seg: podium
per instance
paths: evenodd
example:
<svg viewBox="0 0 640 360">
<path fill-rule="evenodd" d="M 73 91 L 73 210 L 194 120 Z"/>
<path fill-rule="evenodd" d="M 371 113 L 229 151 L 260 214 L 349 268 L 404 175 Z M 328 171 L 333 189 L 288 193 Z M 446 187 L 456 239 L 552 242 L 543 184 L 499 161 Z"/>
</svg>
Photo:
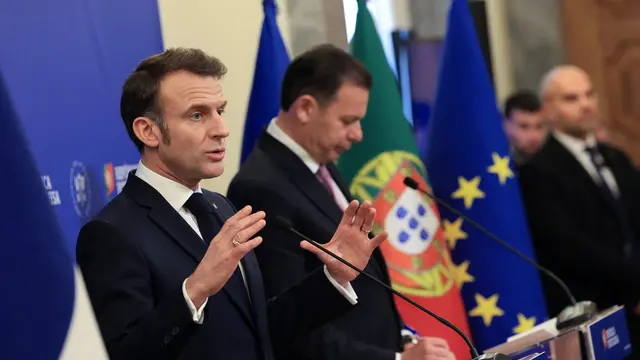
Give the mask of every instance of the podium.
<svg viewBox="0 0 640 360">
<path fill-rule="evenodd" d="M 592 319 L 575 327 L 560 331 L 556 331 L 556 318 L 550 320 L 537 326 L 525 333 L 509 338 L 506 342 L 485 351 L 506 354 L 513 360 L 606 360 L 622 360 L 631 353 L 631 346 L 624 308 L 623 306 L 614 306 L 599 313 Z"/>
</svg>

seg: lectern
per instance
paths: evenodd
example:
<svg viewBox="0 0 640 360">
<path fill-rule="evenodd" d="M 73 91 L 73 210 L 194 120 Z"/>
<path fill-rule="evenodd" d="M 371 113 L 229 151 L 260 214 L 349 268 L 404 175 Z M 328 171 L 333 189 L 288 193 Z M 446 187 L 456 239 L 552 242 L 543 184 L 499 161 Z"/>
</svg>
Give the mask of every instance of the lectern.
<svg viewBox="0 0 640 360">
<path fill-rule="evenodd" d="M 507 354 L 514 360 L 614 360 L 622 360 L 631 353 L 630 339 L 623 306 L 614 306 L 599 313 L 592 319 L 584 323 L 560 332 L 556 330 L 556 318 L 550 320 L 537 326 L 525 333 L 511 338 L 506 342 L 485 351 Z"/>
</svg>

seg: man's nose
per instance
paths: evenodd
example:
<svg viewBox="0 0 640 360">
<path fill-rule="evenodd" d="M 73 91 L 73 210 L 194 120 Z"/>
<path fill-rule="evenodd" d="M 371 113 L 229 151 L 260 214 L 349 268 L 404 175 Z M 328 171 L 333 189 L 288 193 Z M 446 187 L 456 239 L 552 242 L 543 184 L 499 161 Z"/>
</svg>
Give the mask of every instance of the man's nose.
<svg viewBox="0 0 640 360">
<path fill-rule="evenodd" d="M 360 122 L 356 122 L 358 123 L 354 123 L 348 133 L 348 139 L 352 142 L 358 142 L 362 141 L 363 137 L 363 133 L 362 128 Z"/>
<path fill-rule="evenodd" d="M 211 126 L 208 130 L 208 135 L 213 138 L 214 137 L 218 137 L 225 138 L 229 136 L 229 130 L 223 118 L 219 115 L 217 115 L 214 119 Z"/>
</svg>

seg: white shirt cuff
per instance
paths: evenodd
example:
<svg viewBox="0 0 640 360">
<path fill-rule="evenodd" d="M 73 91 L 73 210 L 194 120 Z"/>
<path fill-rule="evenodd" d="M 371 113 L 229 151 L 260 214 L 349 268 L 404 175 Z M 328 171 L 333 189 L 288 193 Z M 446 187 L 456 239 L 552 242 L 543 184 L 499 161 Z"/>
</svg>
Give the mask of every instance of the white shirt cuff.
<svg viewBox="0 0 640 360">
<path fill-rule="evenodd" d="M 402 329 L 401 332 L 401 336 L 408 336 L 415 337 L 415 334 L 412 332 L 406 329 Z"/>
<path fill-rule="evenodd" d="M 402 354 L 400 353 L 396 353 L 395 358 L 395 360 L 402 360 Z"/>
<path fill-rule="evenodd" d="M 345 287 L 341 286 L 335 279 L 333 279 L 325 264 L 324 268 L 324 272 L 328 279 L 335 288 L 353 305 L 357 304 L 357 295 L 352 287 L 350 283 L 351 282 L 347 283 Z"/>
<path fill-rule="evenodd" d="M 189 297 L 186 291 L 186 278 L 182 285 L 182 293 L 192 315 L 192 319 L 195 323 L 199 324 L 203 324 L 203 312 L 206 305 L 208 301 L 208 297 L 204 302 L 198 310 L 196 308 L 192 301 Z"/>
</svg>

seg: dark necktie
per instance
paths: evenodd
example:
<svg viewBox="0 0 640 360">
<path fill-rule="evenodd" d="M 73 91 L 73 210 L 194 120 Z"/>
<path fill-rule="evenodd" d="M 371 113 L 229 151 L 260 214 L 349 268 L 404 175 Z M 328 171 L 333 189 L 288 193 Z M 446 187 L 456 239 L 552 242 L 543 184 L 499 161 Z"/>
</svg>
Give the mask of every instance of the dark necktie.
<svg viewBox="0 0 640 360">
<path fill-rule="evenodd" d="M 203 239 L 207 245 L 219 231 L 222 224 L 220 224 L 213 212 L 215 211 L 212 206 L 207 201 L 202 193 L 194 192 L 184 205 L 196 218 L 197 223 Z M 247 305 L 250 305 L 247 289 L 245 286 L 239 266 L 238 266 L 225 286 L 228 287 L 239 294 L 243 294 L 243 300 L 245 300 Z"/>
<path fill-rule="evenodd" d="M 615 196 L 612 190 L 606 182 L 603 171 L 606 165 L 605 161 L 602 155 L 596 147 L 588 147 L 584 150 L 590 155 L 590 158 L 597 171 L 599 179 L 597 184 L 602 194 L 606 200 L 611 206 L 621 229 L 624 243 L 624 251 L 627 256 L 631 256 L 633 252 L 636 240 L 632 229 L 629 220 L 625 206 L 619 196 Z"/>
</svg>

